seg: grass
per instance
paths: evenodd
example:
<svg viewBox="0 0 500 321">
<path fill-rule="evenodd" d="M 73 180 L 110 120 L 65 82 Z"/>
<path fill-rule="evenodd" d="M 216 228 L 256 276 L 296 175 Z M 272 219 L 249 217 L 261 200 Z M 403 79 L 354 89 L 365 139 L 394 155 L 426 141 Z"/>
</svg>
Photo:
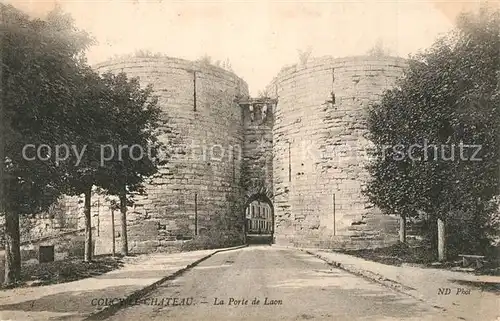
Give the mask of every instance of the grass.
<svg viewBox="0 0 500 321">
<path fill-rule="evenodd" d="M 21 272 L 21 281 L 15 284 L 7 286 L 1 285 L 0 289 L 19 287 L 37 286 L 70 282 L 100 275 L 119 268 L 123 266 L 123 259 L 119 257 L 113 257 L 109 255 L 103 256 L 95 256 L 92 262 L 83 262 L 82 257 L 74 257 L 63 260 L 39 264 L 23 264 Z"/>
<path fill-rule="evenodd" d="M 429 264 L 435 261 L 436 257 L 430 250 L 424 247 L 410 247 L 404 244 L 399 243 L 392 246 L 382 248 L 354 250 L 344 250 L 340 252 L 384 264 L 400 266 L 402 263 Z"/>
<path fill-rule="evenodd" d="M 450 260 L 442 263 L 437 263 L 437 255 L 434 250 L 423 246 L 411 247 L 405 244 L 398 243 L 392 246 L 382 248 L 354 250 L 336 250 L 338 252 L 362 258 L 368 260 L 389 265 L 400 266 L 404 263 L 416 264 L 424 267 L 428 267 L 448 269 L 461 267 L 462 263 L 462 260 L 454 258 L 450 258 Z M 491 259 L 481 268 L 472 270 L 475 274 L 482 275 L 500 275 L 500 265 L 498 259 Z"/>
</svg>

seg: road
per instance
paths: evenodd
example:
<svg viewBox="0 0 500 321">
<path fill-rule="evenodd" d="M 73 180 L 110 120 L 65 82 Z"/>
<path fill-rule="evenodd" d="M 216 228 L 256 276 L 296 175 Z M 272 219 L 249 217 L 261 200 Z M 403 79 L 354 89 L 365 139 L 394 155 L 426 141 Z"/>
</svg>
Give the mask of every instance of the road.
<svg viewBox="0 0 500 321">
<path fill-rule="evenodd" d="M 120 310 L 106 320 L 214 320 L 350 320 L 414 320 L 455 320 L 444 312 L 388 288 L 330 266 L 319 259 L 308 254 L 297 250 L 267 246 L 253 246 L 239 250 L 218 253 L 177 278 L 162 285 L 143 299 Z"/>
</svg>

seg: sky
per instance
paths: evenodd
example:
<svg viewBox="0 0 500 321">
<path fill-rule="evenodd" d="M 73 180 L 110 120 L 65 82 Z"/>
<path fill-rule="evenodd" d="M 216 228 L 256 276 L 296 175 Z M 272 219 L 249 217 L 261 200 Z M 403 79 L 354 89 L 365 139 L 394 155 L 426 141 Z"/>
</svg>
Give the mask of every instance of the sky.
<svg viewBox="0 0 500 321">
<path fill-rule="evenodd" d="M 235 73 L 247 82 L 253 96 L 267 85 L 283 66 L 298 62 L 298 50 L 312 49 L 312 56 L 332 55 L 338 57 L 353 55 L 363 55 L 380 40 L 393 55 L 404 57 L 419 50 L 430 46 L 437 36 L 451 29 L 459 11 L 476 9 L 480 3 L 472 0 L 459 2 L 408 0 L 379 1 L 375 0 L 353 1 L 311 1 L 307 2 L 287 1 L 195 1 L 139 0 L 129 1 L 113 0 L 91 1 L 50 0 L 42 1 L 11 0 L 10 3 L 33 16 L 42 17 L 58 3 L 73 16 L 78 27 L 91 33 L 99 43 L 90 49 L 87 55 L 90 64 L 101 62 L 115 55 L 132 53 L 139 49 L 163 53 L 169 56 L 193 60 L 205 55 L 211 56 L 213 61 L 229 59 Z"/>
</svg>

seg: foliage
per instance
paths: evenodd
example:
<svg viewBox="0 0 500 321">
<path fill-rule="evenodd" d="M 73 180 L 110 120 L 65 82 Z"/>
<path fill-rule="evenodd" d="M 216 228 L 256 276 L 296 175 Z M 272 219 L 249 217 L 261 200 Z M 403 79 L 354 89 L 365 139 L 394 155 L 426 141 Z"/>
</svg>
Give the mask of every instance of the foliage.
<svg viewBox="0 0 500 321">
<path fill-rule="evenodd" d="M 207 66 L 212 65 L 221 68 L 222 68 L 228 71 L 232 72 L 232 66 L 230 61 L 227 57 L 224 61 L 219 60 L 213 61 L 212 57 L 206 54 L 204 54 L 204 55 L 196 60 L 196 62 L 201 63 L 199 64 Z"/>
<path fill-rule="evenodd" d="M 162 145 L 156 136 L 159 132 L 160 110 L 157 105 L 158 99 L 152 95 L 153 91 L 152 86 L 148 86 L 144 89 L 141 88 L 138 78 L 128 79 L 125 73 L 115 75 L 109 73 L 102 75 L 102 80 L 108 90 L 108 128 L 114 133 L 105 146 L 107 151 L 106 160 L 101 162 L 100 167 L 103 172 L 98 184 L 110 194 L 119 196 L 123 236 L 122 247 L 122 255 L 128 255 L 128 244 L 126 234 L 126 214 L 127 206 L 134 204 L 130 193 L 136 192 L 144 193 L 144 180 L 158 171 L 158 165 L 166 163 L 166 159 L 159 159 L 164 155 L 160 155 L 159 151 Z M 104 153 L 100 153 L 103 159 Z"/>
<path fill-rule="evenodd" d="M 114 54 L 111 59 L 121 59 L 140 58 L 159 58 L 164 57 L 168 58 L 169 56 L 166 54 L 159 52 L 153 52 L 149 50 L 139 49 L 141 50 L 137 50 L 132 53 L 122 54 Z"/>
<path fill-rule="evenodd" d="M 435 261 L 437 254 L 425 247 L 413 247 L 409 246 L 405 243 L 398 243 L 391 246 L 373 249 L 345 250 L 341 251 L 344 253 L 384 264 L 401 266 L 402 263 L 430 264 Z"/>
<path fill-rule="evenodd" d="M 65 165 L 61 166 L 48 149 L 67 142 L 75 133 L 71 125 L 76 120 L 84 122 L 88 118 L 93 119 L 92 109 L 83 109 L 79 94 L 85 87 L 82 80 L 88 73 L 89 68 L 85 68 L 84 51 L 94 42 L 89 35 L 76 29 L 70 16 L 63 13 L 59 7 L 50 13 L 45 20 L 33 19 L 9 5 L 0 4 L 2 19 L 0 26 L 2 30 L 1 54 L 2 74 L 0 90 L 1 124 L 0 166 L 2 211 L 5 216 L 6 266 L 5 272 L 7 284 L 16 282 L 20 278 L 19 215 L 46 211 L 68 187 L 68 177 Z M 23 148 L 31 146 L 36 149 L 43 144 L 49 148 L 39 149 L 38 155 Z"/>
<path fill-rule="evenodd" d="M 380 39 L 378 39 L 373 47 L 369 50 L 368 49 L 367 55 L 375 57 L 380 57 L 389 56 L 391 52 L 384 44 L 382 40 Z"/>
<path fill-rule="evenodd" d="M 93 277 L 118 269 L 124 266 L 123 261 L 119 258 L 103 256 L 98 256 L 92 263 L 83 262 L 79 259 L 72 258 L 68 258 L 64 260 L 44 263 L 40 264 L 23 266 L 23 270 L 21 276 L 21 282 L 18 286 L 38 286 L 70 282 L 86 278 Z"/>
<path fill-rule="evenodd" d="M 83 53 L 93 42 L 92 38 L 74 27 L 72 19 L 58 8 L 49 14 L 46 20 L 31 19 L 13 7 L 0 4 L 4 19 L 0 25 L 3 33 L 1 62 L 3 66 L 1 93 L 2 111 L 2 150 L 5 154 L 0 167 L 7 175 L 2 175 L 3 199 L 6 213 L 13 213 L 6 222 L 6 232 L 10 246 L 6 251 L 9 255 L 9 264 L 17 274 L 20 267 L 18 214 L 47 211 L 61 194 L 76 195 L 86 194 L 90 198 L 92 186 L 101 186 L 113 193 L 118 186 L 129 186 L 130 190 L 138 190 L 144 178 L 155 171 L 158 144 L 155 137 L 156 124 L 159 114 L 151 88 L 141 89 L 137 79 L 130 80 L 123 74 L 116 76 L 108 74 L 101 77 L 86 64 Z M 113 145 L 115 153 L 119 144 L 137 144 L 151 151 L 152 157 L 145 157 L 133 163 L 127 158 L 121 162 L 102 163 L 103 146 Z M 53 150 L 45 149 L 38 155 L 24 147 L 31 145 L 36 149 L 43 143 Z M 62 151 L 63 160 L 55 159 L 55 146 L 66 146 Z M 85 213 L 90 214 L 90 204 L 86 204 Z M 90 227 L 90 217 L 86 214 L 87 226 Z M 91 242 L 91 230 L 87 228 L 88 235 Z"/>
<path fill-rule="evenodd" d="M 164 163 L 167 159 L 161 159 L 159 151 L 162 145 L 157 138 L 159 131 L 160 115 L 161 111 L 157 105 L 158 99 L 153 94 L 152 86 L 141 89 L 138 78 L 128 79 L 125 73 L 114 75 L 109 73 L 102 75 L 102 79 L 108 91 L 107 121 L 108 129 L 113 133 L 106 145 L 107 158 L 112 158 L 108 161 L 103 161 L 100 166 L 103 170 L 100 185 L 111 194 L 118 195 L 126 185 L 128 192 L 143 191 L 143 183 L 146 178 L 157 172 L 157 166 Z M 128 147 L 120 150 L 120 146 Z"/>
<path fill-rule="evenodd" d="M 298 49 L 299 60 L 301 65 L 306 65 L 312 53 L 312 47 L 310 46 L 304 50 Z"/>
<path fill-rule="evenodd" d="M 216 62 L 216 66 L 220 67 L 228 71 L 232 71 L 230 72 L 234 71 L 232 70 L 232 66 L 230 61 L 227 57 L 226 59 L 218 64 Z"/>
<path fill-rule="evenodd" d="M 204 55 L 197 59 L 196 61 L 204 65 L 208 65 L 212 64 L 212 57 L 206 54 L 204 54 Z"/>
<path fill-rule="evenodd" d="M 112 108 L 111 93 L 105 82 L 101 80 L 100 76 L 89 68 L 85 67 L 80 73 L 83 77 L 80 80 L 80 89 L 76 96 L 78 100 L 75 110 L 66 120 L 66 124 L 70 128 L 71 136 L 66 137 L 65 141 L 67 145 L 76 146 L 77 150 L 85 150 L 82 156 L 79 160 L 76 153 L 72 153 L 70 157 L 64 162 L 64 170 L 66 174 L 66 188 L 65 192 L 70 195 L 80 195 L 84 193 L 89 193 L 93 185 L 100 187 L 106 176 L 106 169 L 101 166 L 102 154 L 101 147 L 106 145 L 115 138 L 114 129 L 109 126 L 109 112 Z"/>
<path fill-rule="evenodd" d="M 75 94 L 79 89 L 77 83 L 79 66 L 84 62 L 83 52 L 93 41 L 86 33 L 75 30 L 69 17 L 61 13 L 59 9 L 51 12 L 45 21 L 37 19 L 31 20 L 25 15 L 13 7 L 0 4 L 4 19 L 1 26 L 3 32 L 2 41 L 2 101 L 4 117 L 2 127 L 4 131 L 2 136 L 5 147 L 5 179 L 2 183 L 5 188 L 5 202 L 6 210 L 18 213 L 29 213 L 45 210 L 58 198 L 63 178 L 53 158 L 46 161 L 24 159 L 22 151 L 24 146 L 28 144 L 53 146 L 65 141 L 70 133 L 69 128 L 65 127 L 65 121 L 74 111 L 76 104 Z"/>
<path fill-rule="evenodd" d="M 459 251 L 476 250 L 484 245 L 494 227 L 492 217 L 498 207 L 490 204 L 499 191 L 500 141 L 500 98 L 497 85 L 500 65 L 500 17 L 498 12 L 492 12 L 485 9 L 477 16 L 464 14 L 458 21 L 458 29 L 438 40 L 426 51 L 411 57 L 405 76 L 395 88 L 386 92 L 381 102 L 370 109 L 368 120 L 369 138 L 378 147 L 368 168 L 372 178 L 365 191 L 370 200 L 387 213 L 410 216 L 415 216 L 418 210 L 425 212 L 433 219 L 440 218 L 448 222 L 451 244 L 463 244 Z M 480 145 L 480 150 L 471 147 L 460 150 L 461 145 Z M 450 159 L 453 154 L 452 148 L 456 148 L 454 157 Z M 410 146 L 415 146 L 410 155 Z"/>
<path fill-rule="evenodd" d="M 148 50 L 137 50 L 133 55 L 134 57 L 143 58 L 149 58 L 168 57 L 166 54 L 159 52 L 154 53 Z"/>
</svg>

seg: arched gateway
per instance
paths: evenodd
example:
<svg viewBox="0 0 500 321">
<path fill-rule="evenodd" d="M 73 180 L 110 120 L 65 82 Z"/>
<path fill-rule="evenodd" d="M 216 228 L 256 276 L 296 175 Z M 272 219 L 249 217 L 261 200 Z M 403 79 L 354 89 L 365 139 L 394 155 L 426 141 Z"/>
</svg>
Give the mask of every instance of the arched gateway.
<svg viewBox="0 0 500 321">
<path fill-rule="evenodd" d="M 264 188 L 257 190 L 252 190 L 247 193 L 244 205 L 245 234 L 247 243 L 252 244 L 270 244 L 274 243 L 274 208 L 272 200 L 273 196 L 271 190 Z"/>
</svg>

